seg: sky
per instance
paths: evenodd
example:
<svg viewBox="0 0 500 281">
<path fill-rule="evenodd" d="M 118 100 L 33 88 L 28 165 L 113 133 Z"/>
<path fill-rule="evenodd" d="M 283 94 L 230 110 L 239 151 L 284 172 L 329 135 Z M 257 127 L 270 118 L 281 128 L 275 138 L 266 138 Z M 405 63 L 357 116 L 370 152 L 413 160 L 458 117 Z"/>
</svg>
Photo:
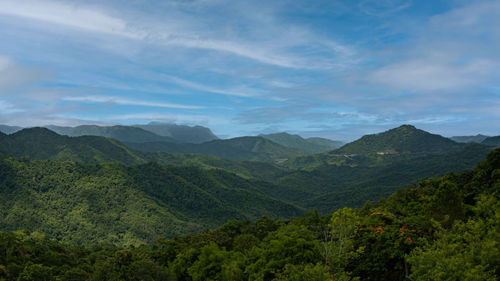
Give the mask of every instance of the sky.
<svg viewBox="0 0 500 281">
<path fill-rule="evenodd" d="M 500 1 L 426 0 L 291 0 L 287 1 L 181 0 L 166 1 L 148 0 L 0 0 L 0 124 L 24 126 L 99 124 L 142 124 L 154 121 L 210 127 L 216 135 L 223 138 L 285 131 L 306 137 L 317 136 L 347 141 L 365 134 L 379 132 L 405 124 L 446 136 L 483 134 L 500 136 Z"/>
</svg>

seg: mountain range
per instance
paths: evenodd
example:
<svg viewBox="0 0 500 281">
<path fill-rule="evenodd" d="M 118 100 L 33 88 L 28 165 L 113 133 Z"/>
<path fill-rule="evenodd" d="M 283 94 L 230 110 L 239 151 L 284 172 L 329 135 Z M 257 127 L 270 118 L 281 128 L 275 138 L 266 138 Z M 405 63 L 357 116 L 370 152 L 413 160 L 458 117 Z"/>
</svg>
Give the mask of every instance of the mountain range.
<svg viewBox="0 0 500 281">
<path fill-rule="evenodd" d="M 281 145 L 287 147 L 301 150 L 307 153 L 319 153 L 329 151 L 341 147 L 344 143 L 340 141 L 335 141 L 328 139 L 316 137 L 310 138 L 305 139 L 298 135 L 294 135 L 285 132 L 281 133 L 269 134 L 264 134 L 258 135 Z"/>
<path fill-rule="evenodd" d="M 1 177 L 0 197 L 3 205 L 0 229 L 14 230 L 26 226 L 31 231 L 40 231 L 63 240 L 80 243 L 88 241 L 117 243 L 129 245 L 148 243 L 158 236 L 170 236 L 218 226 L 228 219 L 254 219 L 260 216 L 287 217 L 314 209 L 322 213 L 332 211 L 345 206 L 360 206 L 368 200 L 376 201 L 389 195 L 401 187 L 410 186 L 423 178 L 436 177 L 451 172 L 460 172 L 470 168 L 483 159 L 492 146 L 474 143 L 457 143 L 449 139 L 423 131 L 408 124 L 377 134 L 369 135 L 330 151 L 309 155 L 302 150 L 286 147 L 261 136 L 209 141 L 201 144 L 172 142 L 123 143 L 115 139 L 98 136 L 69 137 L 60 135 L 46 128 L 24 129 L 9 135 L 0 133 Z M 140 132 L 145 137 L 144 130 L 137 128 L 127 132 Z M 293 135 L 281 134 L 286 138 L 298 140 Z"/>
</svg>

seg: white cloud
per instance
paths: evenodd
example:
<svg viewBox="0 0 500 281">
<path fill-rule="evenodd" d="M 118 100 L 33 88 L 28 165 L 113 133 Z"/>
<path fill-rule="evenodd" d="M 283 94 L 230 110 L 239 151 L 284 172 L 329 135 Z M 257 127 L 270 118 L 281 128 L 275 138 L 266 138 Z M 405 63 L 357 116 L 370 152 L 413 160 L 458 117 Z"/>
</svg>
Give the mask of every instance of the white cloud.
<svg viewBox="0 0 500 281">
<path fill-rule="evenodd" d="M 267 29 L 273 31 L 259 33 L 260 38 L 249 38 L 233 36 L 220 36 L 223 32 L 213 32 L 214 27 L 217 31 L 220 27 L 208 26 L 204 25 L 201 20 L 181 12 L 179 17 L 179 11 L 169 12 L 161 19 L 150 19 L 147 14 L 136 13 L 130 20 L 116 15 L 111 15 L 101 8 L 79 5 L 47 0 L 14 0 L 12 1 L 0 1 L 0 14 L 21 17 L 85 31 L 119 36 L 143 42 L 168 47 L 178 47 L 209 50 L 235 55 L 262 63 L 286 68 L 305 69 L 324 69 L 341 66 L 345 63 L 351 63 L 347 57 L 352 55 L 352 49 L 332 41 L 319 38 L 310 32 L 296 27 L 273 23 L 277 26 L 269 26 L 256 22 L 249 22 L 250 29 L 254 30 Z M 312 58 L 287 49 L 312 45 L 322 50 L 335 53 L 335 57 Z M 200 21 L 194 24 L 188 20 Z"/>
<path fill-rule="evenodd" d="M 171 103 L 159 102 L 152 102 L 133 100 L 119 97 L 107 96 L 75 96 L 71 97 L 64 97 L 63 100 L 68 101 L 73 101 L 95 103 L 109 103 L 121 105 L 148 106 L 146 107 L 159 107 L 181 109 L 200 109 L 204 108 L 203 106 L 185 105 Z"/>
<path fill-rule="evenodd" d="M 72 5 L 64 3 L 52 1 L 36 1 L 17 0 L 13 1 L 0 1 L 0 14 L 23 17 L 59 25 L 81 29 L 89 31 L 106 33 L 128 37 L 136 39 L 141 39 L 140 34 L 127 31 L 126 22 L 121 19 L 111 16 L 95 9 L 85 8 L 75 4 Z"/>
<path fill-rule="evenodd" d="M 447 61 L 437 61 L 432 57 L 416 59 L 390 65 L 377 70 L 369 75 L 368 79 L 372 82 L 383 84 L 399 90 L 403 90 L 415 92 L 424 91 L 447 90 L 460 89 L 471 85 L 475 85 L 495 67 L 494 63 L 480 59 L 464 64 L 458 64 Z"/>
</svg>

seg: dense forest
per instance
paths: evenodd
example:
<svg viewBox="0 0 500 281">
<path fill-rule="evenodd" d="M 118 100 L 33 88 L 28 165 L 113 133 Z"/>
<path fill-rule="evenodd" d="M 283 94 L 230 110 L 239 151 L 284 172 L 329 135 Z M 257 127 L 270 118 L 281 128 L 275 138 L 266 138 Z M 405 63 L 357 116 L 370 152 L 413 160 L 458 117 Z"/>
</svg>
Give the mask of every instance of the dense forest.
<svg viewBox="0 0 500 281">
<path fill-rule="evenodd" d="M 345 208 L 323 215 L 313 212 L 288 220 L 274 220 L 263 217 L 252 223 L 247 220 L 233 220 L 216 229 L 169 239 L 159 238 L 155 243 L 136 247 L 119 247 L 105 243 L 80 246 L 60 242 L 41 233 L 22 231 L 0 233 L 0 279 L 11 280 L 319 280 L 497 280 L 500 272 L 500 148 L 489 153 L 486 160 L 478 164 L 474 170 L 420 181 L 416 186 L 398 191 L 388 198 L 376 203 L 367 203 L 360 209 Z"/>
</svg>

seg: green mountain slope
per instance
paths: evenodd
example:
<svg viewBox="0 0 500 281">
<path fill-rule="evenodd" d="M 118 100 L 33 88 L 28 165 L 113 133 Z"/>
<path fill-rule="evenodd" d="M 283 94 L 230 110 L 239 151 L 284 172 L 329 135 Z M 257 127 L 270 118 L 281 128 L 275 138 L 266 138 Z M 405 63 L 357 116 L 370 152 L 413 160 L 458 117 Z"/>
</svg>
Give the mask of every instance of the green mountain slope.
<svg viewBox="0 0 500 281">
<path fill-rule="evenodd" d="M 483 144 L 493 146 L 500 146 L 500 136 L 496 136 L 492 137 L 489 137 L 483 140 L 482 143 Z"/>
<path fill-rule="evenodd" d="M 130 248 L 93 244 L 81 246 L 63 243 L 43 234 L 24 231 L 0 232 L 0 279 L 11 280 L 312 280 L 316 281 L 345 280 L 401 281 L 410 280 L 497 280 L 500 273 L 500 176 L 500 150 L 494 150 L 473 171 L 420 181 L 415 187 L 403 189 L 376 204 L 368 204 L 358 209 L 345 208 L 323 215 L 314 212 L 282 222 L 263 217 L 253 223 L 246 221 L 229 221 L 218 229 L 167 239 L 160 238 L 154 244 Z"/>
<path fill-rule="evenodd" d="M 466 143 L 471 142 L 480 143 L 485 139 L 489 137 L 489 136 L 478 134 L 479 135 L 471 136 L 454 136 L 450 138 L 452 140 L 459 143 Z"/>
<path fill-rule="evenodd" d="M 160 151 L 174 153 L 191 153 L 209 155 L 231 160 L 238 161 L 250 160 L 253 161 L 276 162 L 299 156 L 305 153 L 301 151 L 283 146 L 261 137 L 239 137 L 235 138 L 222 140 L 216 140 L 199 144 L 177 143 L 156 142 L 139 144 L 135 143 L 126 143 L 130 148 L 148 152 L 155 152 Z"/>
<path fill-rule="evenodd" d="M 179 142 L 192 143 L 201 143 L 219 139 L 213 134 L 210 129 L 200 126 L 191 126 L 171 124 L 155 122 L 150 123 L 145 125 L 134 125 L 134 127 L 138 127 L 156 134 L 162 136 L 169 137 Z"/>
<path fill-rule="evenodd" d="M 390 194 L 400 186 L 407 186 L 415 183 L 418 179 L 443 175 L 449 172 L 459 172 L 473 167 L 477 162 L 481 161 L 486 153 L 491 150 L 491 146 L 473 143 L 467 144 L 459 144 L 437 135 L 433 135 L 410 126 L 403 126 L 380 134 L 364 136 L 359 140 L 331 152 L 295 158 L 281 164 L 291 170 L 298 170 L 279 179 L 276 183 L 279 187 L 271 191 L 272 196 L 277 196 L 285 199 L 307 208 L 316 208 L 321 211 L 330 211 L 343 206 L 359 206 L 367 200 L 377 200 Z"/>
<path fill-rule="evenodd" d="M 383 153 L 387 154 L 396 153 L 426 153 L 445 152 L 462 147 L 463 146 L 447 138 L 420 130 L 410 125 L 404 125 L 381 133 L 370 135 L 366 135 L 355 141 L 347 144 L 335 151 L 337 154 L 370 154 Z"/>
<path fill-rule="evenodd" d="M 45 128 L 31 128 L 24 129 L 13 134 L 6 136 L 1 139 L 0 152 L 1 154 L 19 157 L 28 157 L 32 159 L 46 159 L 64 161 L 68 160 L 86 163 L 117 162 L 126 163 L 130 165 L 145 162 L 142 159 L 127 147 L 115 140 L 102 137 L 89 136 L 75 137 L 61 136 L 50 130 Z"/>
<path fill-rule="evenodd" d="M 160 236 L 172 236 L 215 227 L 231 219 L 255 219 L 261 216 L 278 217 L 287 217 L 303 213 L 300 209 L 259 193 L 257 187 L 260 183 L 243 179 L 233 174 L 218 170 L 203 170 L 193 167 L 166 167 L 152 163 L 129 167 L 118 164 L 84 165 L 71 162 L 37 161 L 19 160 L 1 157 L 0 162 L 0 229 L 11 231 L 19 229 L 42 232 L 60 240 L 78 243 L 112 242 L 124 245 L 150 243 Z"/>
<path fill-rule="evenodd" d="M 320 138 L 311 138 L 305 139 L 298 135 L 293 135 L 283 132 L 284 133 L 269 134 L 259 135 L 262 137 L 270 140 L 276 143 L 286 147 L 297 149 L 301 150 L 308 153 L 319 153 L 329 151 L 340 147 L 344 143 L 337 141 L 333 141 L 328 139 Z"/>
<path fill-rule="evenodd" d="M 155 161 L 165 165 L 192 166 L 211 169 L 218 168 L 228 170 L 246 178 L 257 178 L 265 180 L 272 180 L 283 175 L 287 169 L 268 163 L 245 161 L 232 161 L 215 157 L 198 154 L 174 154 L 162 152 L 151 153 L 136 151 L 115 140 L 107 138 L 94 136 L 69 137 L 59 135 L 45 128 L 28 128 L 11 135 L 6 135 L 0 132 L 0 154 L 17 157 L 28 157 L 32 159 L 45 160 L 71 161 L 85 163 L 118 162 L 127 165 L 132 165 Z"/>
<path fill-rule="evenodd" d="M 160 136 L 151 132 L 135 127 L 116 125 L 118 126 L 107 126 L 85 125 L 74 127 L 46 126 L 47 128 L 61 135 L 65 135 L 74 137 L 81 136 L 101 136 L 115 139 L 121 142 L 130 142 L 139 143 L 161 141 L 176 142 L 172 138 Z"/>
</svg>

